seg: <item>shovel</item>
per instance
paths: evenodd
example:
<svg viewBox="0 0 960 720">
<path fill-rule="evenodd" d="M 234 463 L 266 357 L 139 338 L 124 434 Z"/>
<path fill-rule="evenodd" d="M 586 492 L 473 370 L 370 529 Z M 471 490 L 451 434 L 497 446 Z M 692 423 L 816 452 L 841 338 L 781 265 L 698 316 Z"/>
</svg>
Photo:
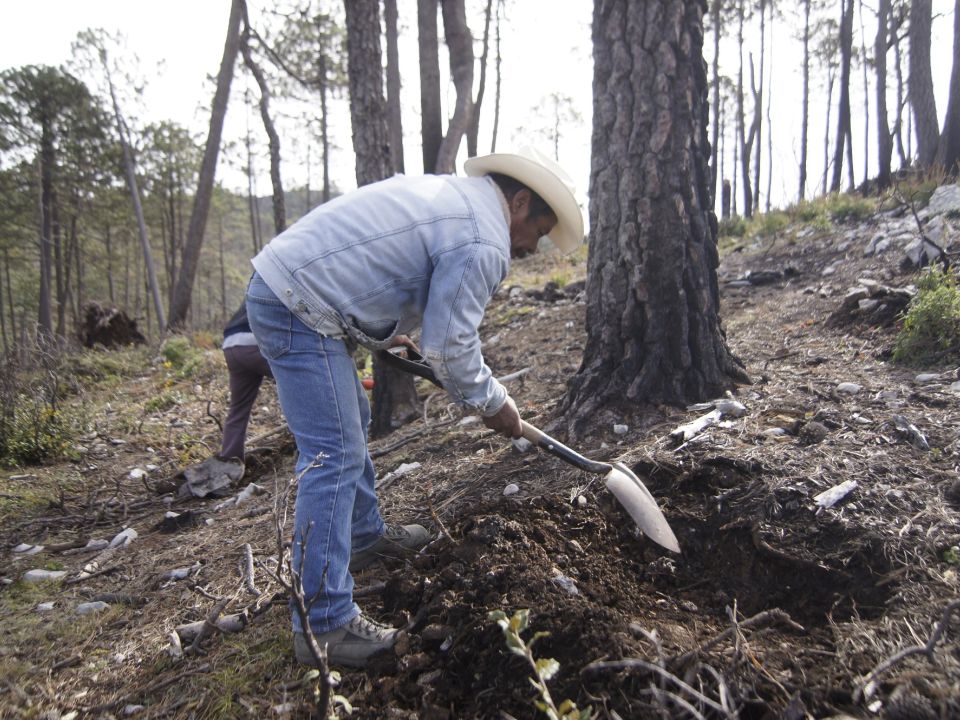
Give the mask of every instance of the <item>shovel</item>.
<svg viewBox="0 0 960 720">
<path fill-rule="evenodd" d="M 680 552 L 678 541 L 654 498 L 644 484 L 627 466 L 620 462 L 606 463 L 592 460 L 576 452 L 527 422 L 521 420 L 523 437 L 536 446 L 578 468 L 591 473 L 603 475 L 606 488 L 613 494 L 646 536 L 663 547 L 674 552 Z M 407 353 L 407 359 L 392 350 L 382 351 L 378 354 L 387 363 L 405 371 L 423 377 L 438 386 L 442 387 L 426 360 L 412 347 L 395 349 Z"/>
</svg>

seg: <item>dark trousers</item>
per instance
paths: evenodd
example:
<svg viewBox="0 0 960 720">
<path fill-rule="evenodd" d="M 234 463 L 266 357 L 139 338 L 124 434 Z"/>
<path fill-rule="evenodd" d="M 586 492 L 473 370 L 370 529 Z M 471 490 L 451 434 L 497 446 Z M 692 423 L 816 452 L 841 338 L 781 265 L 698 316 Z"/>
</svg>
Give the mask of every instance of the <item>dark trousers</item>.
<svg viewBox="0 0 960 720">
<path fill-rule="evenodd" d="M 264 377 L 273 377 L 268 363 L 256 345 L 238 345 L 223 350 L 229 374 L 230 398 L 230 407 L 224 425 L 220 458 L 236 457 L 243 458 L 246 434 L 251 412 Z"/>
</svg>

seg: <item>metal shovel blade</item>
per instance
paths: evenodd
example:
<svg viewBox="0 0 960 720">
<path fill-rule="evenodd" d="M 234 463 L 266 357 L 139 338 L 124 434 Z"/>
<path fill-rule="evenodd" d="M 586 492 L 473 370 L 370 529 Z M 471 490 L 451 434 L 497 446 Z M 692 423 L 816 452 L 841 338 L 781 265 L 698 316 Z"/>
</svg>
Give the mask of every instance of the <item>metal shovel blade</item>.
<svg viewBox="0 0 960 720">
<path fill-rule="evenodd" d="M 678 541 L 654 498 L 646 487 L 626 465 L 618 462 L 611 464 L 611 468 L 605 478 L 605 484 L 636 523 L 643 533 L 656 543 L 669 550 L 679 553 L 680 549 Z"/>
</svg>

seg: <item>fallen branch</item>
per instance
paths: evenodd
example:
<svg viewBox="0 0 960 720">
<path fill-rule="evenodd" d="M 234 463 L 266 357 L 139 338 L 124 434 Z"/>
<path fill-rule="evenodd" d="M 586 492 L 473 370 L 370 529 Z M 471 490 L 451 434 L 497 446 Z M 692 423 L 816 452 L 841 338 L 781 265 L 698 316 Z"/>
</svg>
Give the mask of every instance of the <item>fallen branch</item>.
<svg viewBox="0 0 960 720">
<path fill-rule="evenodd" d="M 217 629 L 217 622 L 223 611 L 232 599 L 228 597 L 221 600 L 217 603 L 203 622 L 199 631 L 191 644 L 185 651 L 186 654 L 200 653 L 200 645 L 202 641 Z"/>
<path fill-rule="evenodd" d="M 695 648 L 672 659 L 669 664 L 674 667 L 681 667 L 701 653 L 706 652 L 732 636 L 738 630 L 763 628 L 777 623 L 782 624 L 798 632 L 805 633 L 805 628 L 792 620 L 789 614 L 777 607 L 757 614 L 739 623 L 734 627 L 729 627 L 711 639 Z"/>
<path fill-rule="evenodd" d="M 222 425 L 218 416 L 211 413 L 211 407 L 212 401 L 208 399 L 206 407 L 206 416 L 214 420 L 218 427 L 219 431 L 222 435 L 223 429 Z"/>
<path fill-rule="evenodd" d="M 954 611 L 960 608 L 960 600 L 952 600 L 944 609 L 939 620 L 935 625 L 927 642 L 923 645 L 910 646 L 899 651 L 878 664 L 864 679 L 860 685 L 853 691 L 853 698 L 856 703 L 862 697 L 868 701 L 876 692 L 877 686 L 876 682 L 879 676 L 905 659 L 913 655 L 924 654 L 931 663 L 935 662 L 934 651 L 937 644 L 948 629 L 951 616 Z"/>
<path fill-rule="evenodd" d="M 244 567 L 244 576 L 247 589 L 255 596 L 259 597 L 263 593 L 255 587 L 254 566 L 252 549 L 249 543 L 243 545 L 245 562 Z"/>
<path fill-rule="evenodd" d="M 236 633 L 242 631 L 248 624 L 246 612 L 218 616 L 212 620 L 210 616 L 204 620 L 182 625 L 175 628 L 175 632 L 183 643 L 191 642 L 191 646 L 196 643 L 198 638 L 203 641 L 214 629 L 227 633 Z M 213 610 L 223 611 L 219 604 Z M 229 599 L 220 602 L 225 606 Z"/>
</svg>

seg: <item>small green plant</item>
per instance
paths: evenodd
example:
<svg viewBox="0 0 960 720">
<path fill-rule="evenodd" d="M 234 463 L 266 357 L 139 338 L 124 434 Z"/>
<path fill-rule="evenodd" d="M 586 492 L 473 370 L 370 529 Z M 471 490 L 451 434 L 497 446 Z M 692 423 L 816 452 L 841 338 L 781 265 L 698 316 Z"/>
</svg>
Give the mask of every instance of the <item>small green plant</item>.
<svg viewBox="0 0 960 720">
<path fill-rule="evenodd" d="M 190 377 L 202 365 L 203 353 L 192 345 L 188 338 L 180 336 L 170 338 L 163 343 L 160 352 L 165 361 L 164 366 L 174 371 L 177 377 L 182 378 Z"/>
<path fill-rule="evenodd" d="M 529 609 L 519 609 L 510 618 L 501 610 L 491 611 L 487 617 L 498 624 L 502 629 L 509 651 L 527 660 L 533 671 L 534 677 L 530 678 L 530 682 L 540 695 L 541 700 L 535 700 L 535 705 L 552 720 L 589 720 L 593 714 L 591 706 L 581 710 L 570 700 L 566 700 L 556 707 L 546 683 L 556 675 L 560 668 L 559 663 L 553 658 L 536 659 L 533 653 L 533 646 L 538 639 L 550 635 L 546 632 L 536 632 L 527 643 L 520 634 L 529 628 Z"/>
<path fill-rule="evenodd" d="M 156 412 L 162 412 L 171 408 L 184 402 L 184 398 L 180 392 L 175 390 L 167 390 L 148 399 L 144 405 L 144 410 L 149 413 Z"/>
<path fill-rule="evenodd" d="M 908 364 L 927 365 L 957 357 L 960 353 L 960 292 L 955 275 L 949 271 L 932 268 L 923 274 L 918 284 L 918 293 L 912 300 L 903 320 L 903 325 L 896 340 L 893 355 L 894 361 Z"/>
</svg>

